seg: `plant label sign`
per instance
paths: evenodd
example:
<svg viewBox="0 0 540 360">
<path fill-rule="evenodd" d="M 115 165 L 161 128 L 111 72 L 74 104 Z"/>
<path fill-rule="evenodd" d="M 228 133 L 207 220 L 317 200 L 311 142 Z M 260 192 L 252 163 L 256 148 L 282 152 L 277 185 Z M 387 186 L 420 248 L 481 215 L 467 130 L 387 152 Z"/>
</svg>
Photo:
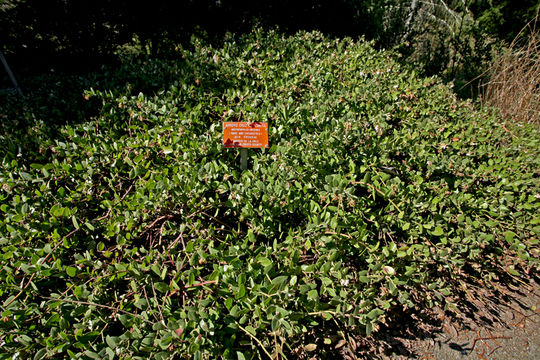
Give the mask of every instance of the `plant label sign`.
<svg viewBox="0 0 540 360">
<path fill-rule="evenodd" d="M 256 122 L 223 122 L 223 145 L 227 148 L 269 148 L 268 133 L 268 123 Z"/>
</svg>

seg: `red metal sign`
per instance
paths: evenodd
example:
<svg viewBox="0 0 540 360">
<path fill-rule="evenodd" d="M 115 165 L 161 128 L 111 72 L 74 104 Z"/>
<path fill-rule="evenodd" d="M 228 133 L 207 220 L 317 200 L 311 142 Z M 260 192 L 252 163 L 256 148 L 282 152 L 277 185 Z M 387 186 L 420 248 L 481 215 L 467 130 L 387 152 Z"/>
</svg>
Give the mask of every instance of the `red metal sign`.
<svg viewBox="0 0 540 360">
<path fill-rule="evenodd" d="M 228 148 L 238 147 L 243 148 L 262 148 L 260 147 L 269 148 L 268 133 L 268 123 L 254 122 L 223 122 L 223 145 Z"/>
</svg>

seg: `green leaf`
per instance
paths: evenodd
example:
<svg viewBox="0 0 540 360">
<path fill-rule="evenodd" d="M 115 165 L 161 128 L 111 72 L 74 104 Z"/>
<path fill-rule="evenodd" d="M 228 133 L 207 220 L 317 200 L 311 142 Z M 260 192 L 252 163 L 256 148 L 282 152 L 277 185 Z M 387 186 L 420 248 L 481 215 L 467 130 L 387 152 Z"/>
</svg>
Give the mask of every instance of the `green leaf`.
<svg viewBox="0 0 540 360">
<path fill-rule="evenodd" d="M 271 322 L 271 328 L 272 332 L 278 331 L 280 327 L 279 320 L 277 317 L 274 317 Z"/>
<path fill-rule="evenodd" d="M 251 325 L 247 325 L 245 328 L 251 335 L 256 336 L 256 331 Z"/>
<path fill-rule="evenodd" d="M 32 179 L 32 177 L 29 173 L 21 171 L 20 173 L 19 171 L 20 176 L 25 180 L 27 181 L 31 181 Z"/>
<path fill-rule="evenodd" d="M 290 286 L 294 286 L 298 283 L 297 282 L 298 279 L 296 275 L 293 275 L 290 280 L 289 282 Z"/>
<path fill-rule="evenodd" d="M 384 265 L 383 270 L 387 275 L 393 276 L 395 273 L 395 269 L 393 267 L 389 266 L 385 266 Z"/>
<path fill-rule="evenodd" d="M 51 215 L 55 217 L 61 217 L 63 214 L 63 209 L 59 204 L 55 204 L 55 205 L 51 207 L 50 212 Z"/>
<path fill-rule="evenodd" d="M 97 251 L 103 251 L 105 247 L 105 244 L 104 243 L 100 241 L 97 245 L 96 247 Z"/>
<path fill-rule="evenodd" d="M 66 270 L 67 275 L 71 277 L 75 277 L 77 273 L 77 269 L 73 267 L 67 267 Z"/>
<path fill-rule="evenodd" d="M 307 295 L 308 299 L 313 300 L 318 300 L 318 294 L 317 290 L 313 290 L 309 291 Z"/>
<path fill-rule="evenodd" d="M 286 282 L 288 278 L 288 276 L 281 275 L 283 276 L 279 276 L 273 279 L 272 280 L 272 284 L 278 284 L 280 285 Z"/>
<path fill-rule="evenodd" d="M 370 320 L 374 320 L 379 317 L 379 315 L 383 314 L 385 312 L 382 310 L 377 308 L 373 308 L 367 315 L 367 316 Z"/>
<path fill-rule="evenodd" d="M 115 352 L 110 348 L 107 348 L 105 349 L 107 356 L 108 354 L 109 360 L 113 360 L 116 356 Z"/>
<path fill-rule="evenodd" d="M 444 232 L 442 228 L 437 226 L 432 233 L 432 235 L 437 236 L 441 236 L 445 233 Z"/>
<path fill-rule="evenodd" d="M 144 154 L 140 154 L 134 158 L 133 161 L 135 164 L 139 164 L 143 158 L 144 156 Z"/>
<path fill-rule="evenodd" d="M 360 282 L 365 283 L 366 283 L 366 284 L 370 282 L 370 279 L 366 276 L 359 276 L 358 278 Z"/>
<path fill-rule="evenodd" d="M 154 273 L 155 274 L 159 276 L 161 275 L 161 269 L 159 265 L 155 264 L 151 265 L 151 269 Z"/>
<path fill-rule="evenodd" d="M 45 348 L 40 348 L 35 354 L 33 358 L 35 360 L 39 360 L 43 358 L 46 354 L 47 353 L 47 349 Z"/>
<path fill-rule="evenodd" d="M 63 207 L 62 210 L 62 216 L 64 217 L 68 217 L 72 215 L 72 213 L 71 209 L 67 208 L 68 207 Z"/>
<path fill-rule="evenodd" d="M 233 299 L 231 298 L 227 298 L 227 300 L 225 302 L 225 306 L 229 312 L 233 304 Z"/>
<path fill-rule="evenodd" d="M 371 322 L 368 322 L 366 325 L 365 329 L 366 333 L 366 336 L 370 337 L 369 336 L 371 335 L 373 327 Z"/>
<path fill-rule="evenodd" d="M 163 282 L 155 282 L 154 285 L 155 289 L 162 293 L 167 293 L 165 292 L 169 291 L 169 285 Z"/>
<path fill-rule="evenodd" d="M 513 268 L 512 267 L 508 267 L 507 270 L 510 274 L 514 276 L 518 276 L 519 278 L 520 274 L 520 273 Z"/>
<path fill-rule="evenodd" d="M 259 257 L 257 261 L 263 266 L 265 267 L 273 264 L 268 258 L 264 257 Z"/>
<path fill-rule="evenodd" d="M 512 244 L 514 239 L 516 235 L 513 231 L 505 231 L 504 234 L 505 238 L 508 243 Z"/>
<path fill-rule="evenodd" d="M 244 284 L 240 284 L 237 292 L 236 299 L 238 299 L 243 298 L 246 294 L 246 289 Z"/>
<path fill-rule="evenodd" d="M 92 351 L 88 350 L 87 349 L 84 353 L 84 354 L 92 359 L 96 360 L 100 360 L 101 358 L 98 354 Z"/>
<path fill-rule="evenodd" d="M 114 349 L 117 347 L 118 343 L 119 342 L 118 337 L 114 337 L 107 335 L 106 338 L 106 342 L 108 346 L 112 349 Z"/>
<path fill-rule="evenodd" d="M 71 217 L 72 221 L 73 225 L 74 225 L 75 229 L 79 229 L 79 225 L 77 220 L 75 216 L 73 216 Z"/>
</svg>

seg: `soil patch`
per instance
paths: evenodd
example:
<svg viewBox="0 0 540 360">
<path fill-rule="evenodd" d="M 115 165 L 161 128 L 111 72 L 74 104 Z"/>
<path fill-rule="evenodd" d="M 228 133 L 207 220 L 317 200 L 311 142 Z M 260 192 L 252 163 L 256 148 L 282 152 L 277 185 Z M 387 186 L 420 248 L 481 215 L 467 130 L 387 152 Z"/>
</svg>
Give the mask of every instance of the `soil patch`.
<svg viewBox="0 0 540 360">
<path fill-rule="evenodd" d="M 405 313 L 392 323 L 385 326 L 374 336 L 373 340 L 367 341 L 354 352 L 349 348 L 342 352 L 344 359 L 389 359 L 402 360 L 406 359 L 433 360 L 525 360 L 540 359 L 540 285 L 537 280 L 531 279 L 528 283 L 520 282 L 491 284 L 492 290 L 463 284 L 463 291 L 460 295 L 461 299 L 457 304 L 460 311 L 456 312 L 443 311 L 438 308 L 418 313 Z"/>
</svg>

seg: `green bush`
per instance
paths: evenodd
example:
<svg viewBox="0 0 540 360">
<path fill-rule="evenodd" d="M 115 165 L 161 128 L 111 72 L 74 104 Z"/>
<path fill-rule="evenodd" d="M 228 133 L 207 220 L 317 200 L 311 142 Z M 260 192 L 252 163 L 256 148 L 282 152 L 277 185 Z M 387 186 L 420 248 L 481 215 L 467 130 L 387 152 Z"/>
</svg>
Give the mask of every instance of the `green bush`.
<svg viewBox="0 0 540 360">
<path fill-rule="evenodd" d="M 3 102 L 1 137 L 0 250 L 1 358 L 49 358 L 114 359 L 221 358 L 229 359 L 262 358 L 281 353 L 293 358 L 303 351 L 317 351 L 323 356 L 337 356 L 336 341 L 341 335 L 368 336 L 400 311 L 439 304 L 451 310 L 456 303 L 457 285 L 471 277 L 489 280 L 502 276 L 518 277 L 538 267 L 539 176 L 538 128 L 522 125 L 509 134 L 494 115 L 460 100 L 436 78 L 420 78 L 413 69 L 397 64 L 393 53 L 375 51 L 370 43 L 326 39 L 319 33 L 299 33 L 291 37 L 257 31 L 249 36 L 228 39 L 219 49 L 194 41 L 192 51 L 179 49 L 175 60 L 125 59 L 123 67 L 86 78 L 85 105 L 71 109 L 75 114 L 57 125 L 52 125 L 69 107 L 49 89 L 59 79 L 52 76 L 40 79 L 42 86 L 24 100 Z M 221 121 L 267 121 L 270 126 L 270 149 L 250 150 L 248 171 L 240 171 L 237 150 L 221 147 Z"/>
</svg>

